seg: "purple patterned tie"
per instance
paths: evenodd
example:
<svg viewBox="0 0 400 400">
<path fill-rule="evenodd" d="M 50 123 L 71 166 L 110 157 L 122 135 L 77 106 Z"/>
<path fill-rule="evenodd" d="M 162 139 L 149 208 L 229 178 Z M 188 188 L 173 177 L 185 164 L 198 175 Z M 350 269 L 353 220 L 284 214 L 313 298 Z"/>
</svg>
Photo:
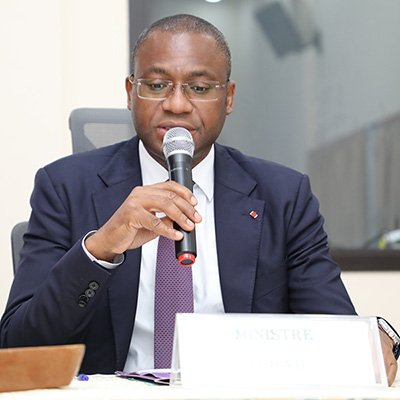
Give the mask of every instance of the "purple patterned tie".
<svg viewBox="0 0 400 400">
<path fill-rule="evenodd" d="M 173 240 L 160 236 L 158 246 L 156 267 L 155 286 L 154 323 L 154 368 L 171 368 L 171 364 L 175 319 L 175 313 L 193 313 L 193 293 L 192 266 L 180 266 L 175 256 L 175 245 Z"/>
</svg>

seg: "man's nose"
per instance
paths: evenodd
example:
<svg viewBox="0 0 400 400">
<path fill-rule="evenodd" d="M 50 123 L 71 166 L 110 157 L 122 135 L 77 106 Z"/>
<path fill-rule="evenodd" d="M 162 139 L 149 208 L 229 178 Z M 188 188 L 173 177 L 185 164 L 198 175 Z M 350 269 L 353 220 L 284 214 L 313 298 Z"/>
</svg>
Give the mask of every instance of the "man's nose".
<svg viewBox="0 0 400 400">
<path fill-rule="evenodd" d="M 168 96 L 163 102 L 163 110 L 168 111 L 175 113 L 175 114 L 188 113 L 192 111 L 193 107 L 192 103 L 187 97 L 184 91 L 184 87 L 180 85 L 176 85 L 171 91 Z"/>
</svg>

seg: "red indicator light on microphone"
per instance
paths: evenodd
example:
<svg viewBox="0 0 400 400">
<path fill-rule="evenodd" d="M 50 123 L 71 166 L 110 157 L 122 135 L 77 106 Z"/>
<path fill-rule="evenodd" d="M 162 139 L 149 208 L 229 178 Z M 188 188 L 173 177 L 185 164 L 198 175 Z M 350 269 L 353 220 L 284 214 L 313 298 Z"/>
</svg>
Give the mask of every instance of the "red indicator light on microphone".
<svg viewBox="0 0 400 400">
<path fill-rule="evenodd" d="M 195 255 L 190 253 L 181 253 L 183 254 L 179 254 L 177 258 L 180 265 L 183 266 L 190 266 L 194 264 L 195 260 Z"/>
</svg>

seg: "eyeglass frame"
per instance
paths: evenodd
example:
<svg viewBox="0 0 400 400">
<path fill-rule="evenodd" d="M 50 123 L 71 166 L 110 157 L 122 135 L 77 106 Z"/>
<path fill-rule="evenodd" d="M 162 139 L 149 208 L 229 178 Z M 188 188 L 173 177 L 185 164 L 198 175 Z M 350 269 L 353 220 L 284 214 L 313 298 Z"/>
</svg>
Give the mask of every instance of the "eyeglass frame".
<svg viewBox="0 0 400 400">
<path fill-rule="evenodd" d="M 166 100 L 175 89 L 176 85 L 181 87 L 181 91 L 189 101 L 201 102 L 218 101 L 219 97 L 212 99 L 193 99 L 188 96 L 186 91 L 189 84 L 195 82 L 202 82 L 206 83 L 210 85 L 211 84 L 213 88 L 219 89 L 226 88 L 230 81 L 228 78 L 225 84 L 218 81 L 189 81 L 181 83 L 175 83 L 174 81 L 166 79 L 160 79 L 160 81 L 167 82 L 169 90 L 167 96 L 158 98 L 144 97 L 139 94 L 139 86 L 143 83 L 141 82 L 156 80 L 154 79 L 139 78 L 135 79 L 133 73 L 129 75 L 128 79 L 136 88 L 136 92 L 137 96 L 141 99 L 153 101 L 162 101 Z"/>
</svg>

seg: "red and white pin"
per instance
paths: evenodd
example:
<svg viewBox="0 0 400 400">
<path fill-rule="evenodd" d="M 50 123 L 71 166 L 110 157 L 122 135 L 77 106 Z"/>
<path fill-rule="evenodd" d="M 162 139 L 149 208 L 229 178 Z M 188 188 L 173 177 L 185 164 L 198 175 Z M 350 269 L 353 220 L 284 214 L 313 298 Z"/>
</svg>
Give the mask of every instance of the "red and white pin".
<svg viewBox="0 0 400 400">
<path fill-rule="evenodd" d="M 258 213 L 256 211 L 252 210 L 249 214 L 253 219 L 256 219 L 258 217 Z"/>
</svg>

